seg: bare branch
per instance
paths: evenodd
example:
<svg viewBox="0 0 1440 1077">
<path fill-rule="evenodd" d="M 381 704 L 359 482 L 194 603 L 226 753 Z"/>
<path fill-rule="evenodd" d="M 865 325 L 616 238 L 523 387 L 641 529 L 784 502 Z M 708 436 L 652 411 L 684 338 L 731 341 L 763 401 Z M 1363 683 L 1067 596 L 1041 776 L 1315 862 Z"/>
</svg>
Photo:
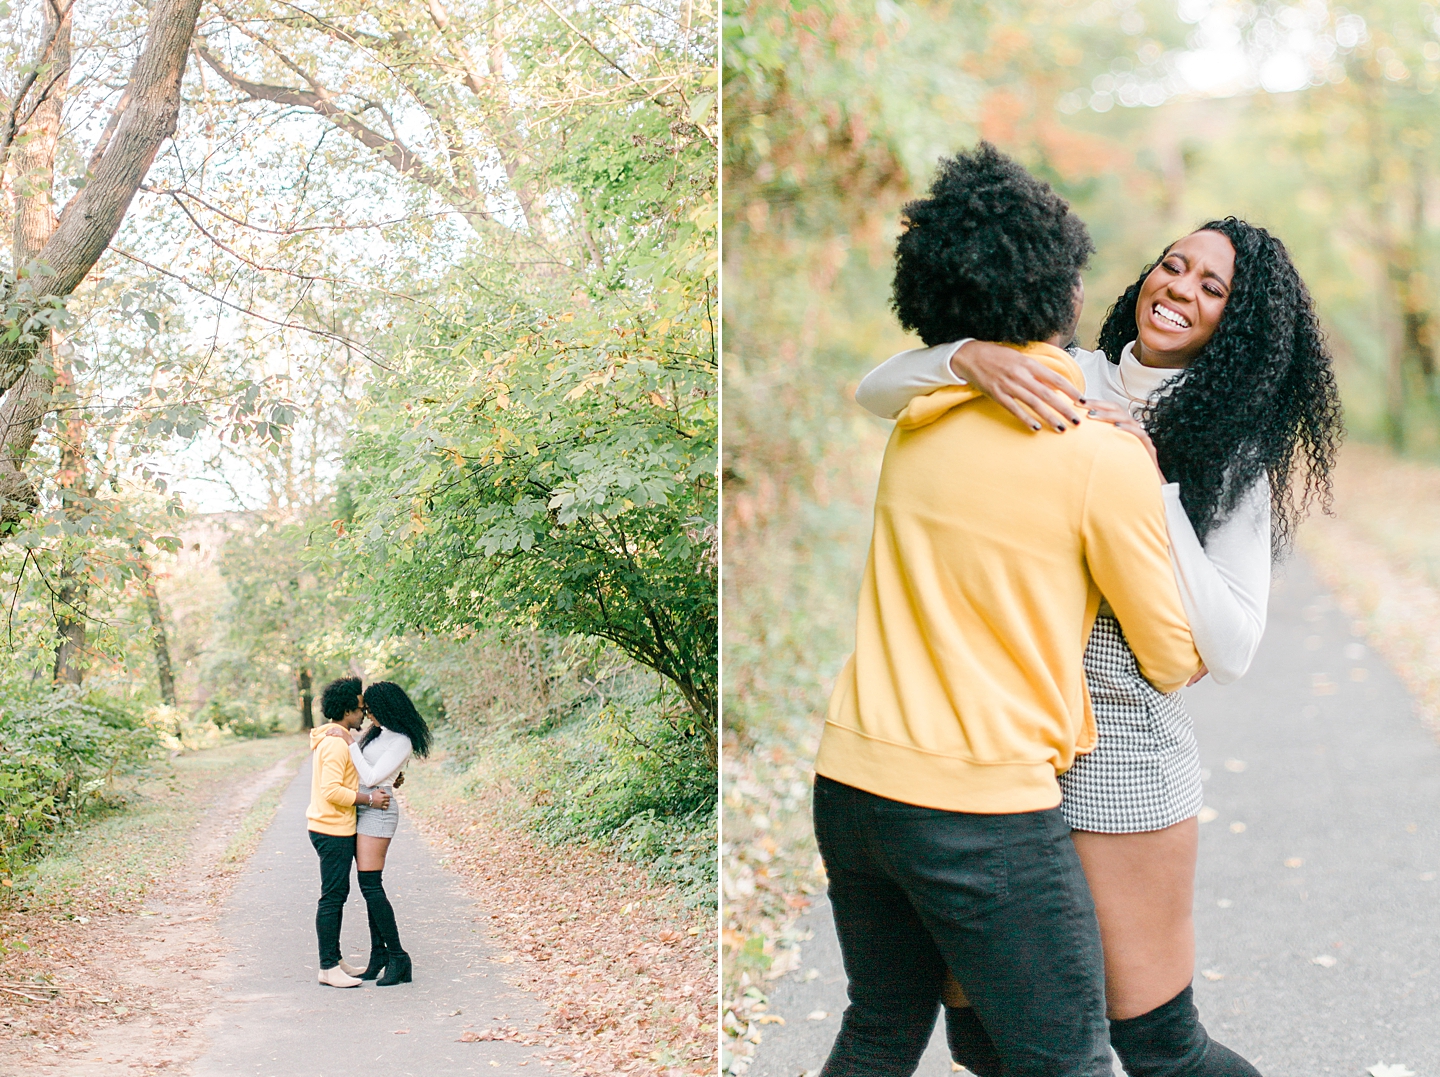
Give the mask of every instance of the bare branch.
<svg viewBox="0 0 1440 1077">
<path fill-rule="evenodd" d="M 293 329 L 337 342 L 348 348 L 352 348 L 373 365 L 388 370 L 392 369 L 356 341 L 344 336 L 297 322 L 281 321 L 264 315 L 253 309 L 235 303 L 202 288 L 182 276 L 148 261 L 119 247 L 111 247 L 113 252 L 146 268 L 176 281 L 195 293 L 226 307 L 280 328 Z"/>
<path fill-rule="evenodd" d="M 252 99 L 308 109 L 325 118 L 364 145 L 378 152 L 396 172 L 410 177 L 439 194 L 458 210 L 478 229 L 480 222 L 493 222 L 493 216 L 479 204 L 476 198 L 458 188 L 396 139 L 387 137 L 369 127 L 333 102 L 327 92 L 301 89 L 255 82 L 244 78 L 229 69 L 201 42 L 194 47 L 203 60 L 226 82 Z"/>
</svg>

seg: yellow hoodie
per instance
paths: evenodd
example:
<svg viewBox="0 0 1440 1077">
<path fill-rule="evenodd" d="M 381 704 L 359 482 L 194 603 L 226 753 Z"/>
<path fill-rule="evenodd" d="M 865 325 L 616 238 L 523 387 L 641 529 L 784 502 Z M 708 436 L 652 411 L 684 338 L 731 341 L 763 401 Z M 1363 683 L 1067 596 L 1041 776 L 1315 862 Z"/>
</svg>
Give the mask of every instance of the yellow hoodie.
<svg viewBox="0 0 1440 1077">
<path fill-rule="evenodd" d="M 976 813 L 1011 813 L 1050 809 L 1061 801 L 1056 777 L 1096 743 L 1082 654 L 1103 595 L 1120 622 L 1143 674 L 1163 692 L 1180 688 L 1200 667 L 1172 569 L 1159 476 L 1138 440 L 1106 423 L 1086 419 L 1063 435 L 1036 434 L 987 397 L 960 386 L 915 399 L 901 416 L 887 446 L 876 498 L 874 531 L 860 596 L 855 649 L 833 691 L 816 764 L 816 773 L 896 801 L 937 809 Z M 1080 387 L 1084 377 L 1070 356 L 1047 344 L 1021 348 Z"/>
<path fill-rule="evenodd" d="M 358 775 L 350 756 L 349 747 L 344 738 L 325 735 L 324 727 L 311 730 L 310 743 L 312 754 L 312 782 L 310 803 L 307 810 L 308 830 L 335 836 L 348 836 L 356 833 L 356 815 L 354 806 L 358 788 Z"/>
</svg>

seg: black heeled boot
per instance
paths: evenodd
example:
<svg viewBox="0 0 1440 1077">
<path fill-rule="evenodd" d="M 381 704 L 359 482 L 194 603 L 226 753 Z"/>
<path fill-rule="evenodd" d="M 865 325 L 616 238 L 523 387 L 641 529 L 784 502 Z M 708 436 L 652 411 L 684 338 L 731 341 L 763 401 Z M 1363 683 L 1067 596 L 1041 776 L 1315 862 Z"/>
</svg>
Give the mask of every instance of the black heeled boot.
<svg viewBox="0 0 1440 1077">
<path fill-rule="evenodd" d="M 362 871 L 357 873 L 361 891 L 366 901 L 372 930 L 378 935 L 385 952 L 384 972 L 376 982 L 378 987 L 412 982 L 412 965 L 410 957 L 401 946 L 393 910 L 383 887 L 383 876 L 381 871 Z"/>
<path fill-rule="evenodd" d="M 412 982 L 412 964 L 410 956 L 403 951 L 388 951 L 388 961 L 383 974 L 376 982 L 377 987 L 383 987 Z"/>
<path fill-rule="evenodd" d="M 1192 988 L 1187 986 L 1179 995 L 1148 1013 L 1129 1019 L 1109 1021 L 1110 1041 L 1130 1077 L 1260 1077 L 1258 1071 L 1244 1058 L 1210 1038 L 1200 1021 L 1192 996 Z"/>
<path fill-rule="evenodd" d="M 367 966 L 358 976 L 363 980 L 373 980 L 377 978 L 386 965 L 387 947 L 374 915 L 369 915 L 369 908 L 367 902 L 367 916 L 370 938 L 370 948 Z"/>
</svg>

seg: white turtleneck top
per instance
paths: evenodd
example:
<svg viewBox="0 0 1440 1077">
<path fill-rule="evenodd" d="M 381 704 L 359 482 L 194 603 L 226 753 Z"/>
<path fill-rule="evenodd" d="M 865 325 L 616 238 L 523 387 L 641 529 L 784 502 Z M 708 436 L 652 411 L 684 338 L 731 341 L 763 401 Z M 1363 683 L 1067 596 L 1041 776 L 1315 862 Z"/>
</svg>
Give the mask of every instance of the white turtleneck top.
<svg viewBox="0 0 1440 1077">
<path fill-rule="evenodd" d="M 358 739 L 350 745 L 350 755 L 357 772 L 360 784 L 372 788 L 389 785 L 408 760 L 412 752 L 412 744 L 409 738 L 403 734 L 382 728 L 378 736 L 362 749 Z"/>
<path fill-rule="evenodd" d="M 1263 475 L 1227 517 L 1217 523 L 1202 546 L 1182 505 L 1178 482 L 1163 486 L 1173 565 L 1197 650 L 1216 683 L 1231 684 L 1247 671 L 1264 632 L 1270 584 L 1271 550 L 1270 488 Z M 908 350 L 892 357 L 865 376 L 855 394 L 857 403 L 881 417 L 894 418 L 914 397 L 948 385 L 966 384 L 951 369 L 950 359 L 966 340 L 930 348 Z M 1073 353 L 1086 378 L 1085 395 L 1125 405 L 1134 416 L 1181 371 L 1143 366 L 1133 355 L 1133 342 L 1123 349 L 1118 365 L 1109 362 L 1103 352 L 1078 349 Z"/>
</svg>

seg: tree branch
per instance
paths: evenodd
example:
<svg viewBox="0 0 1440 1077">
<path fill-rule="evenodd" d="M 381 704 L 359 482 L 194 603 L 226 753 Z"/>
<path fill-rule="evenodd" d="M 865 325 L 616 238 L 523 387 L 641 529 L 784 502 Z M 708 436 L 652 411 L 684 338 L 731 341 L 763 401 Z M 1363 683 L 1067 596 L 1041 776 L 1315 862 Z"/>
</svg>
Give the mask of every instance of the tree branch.
<svg viewBox="0 0 1440 1077">
<path fill-rule="evenodd" d="M 372 129 L 334 103 L 326 91 L 305 90 L 256 82 L 244 78 L 229 69 L 202 43 L 197 42 L 195 48 L 200 57 L 226 82 L 252 99 L 308 109 L 321 116 L 381 156 L 396 172 L 408 176 L 437 193 L 464 215 L 477 231 L 480 223 L 493 221 L 493 217 L 476 199 L 458 188 L 396 139 L 387 137 Z"/>
</svg>

